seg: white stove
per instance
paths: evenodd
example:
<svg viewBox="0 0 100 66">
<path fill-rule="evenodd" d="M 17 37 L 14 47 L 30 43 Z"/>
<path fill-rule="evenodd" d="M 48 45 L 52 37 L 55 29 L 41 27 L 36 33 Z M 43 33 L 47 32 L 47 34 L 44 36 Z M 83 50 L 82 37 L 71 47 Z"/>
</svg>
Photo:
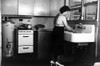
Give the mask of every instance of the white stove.
<svg viewBox="0 0 100 66">
<path fill-rule="evenodd" d="M 34 45 L 33 40 L 34 42 L 33 38 L 34 40 L 33 35 L 33 30 L 18 30 L 18 53 L 33 53 L 33 51 L 34 47 L 33 49 Z"/>
</svg>

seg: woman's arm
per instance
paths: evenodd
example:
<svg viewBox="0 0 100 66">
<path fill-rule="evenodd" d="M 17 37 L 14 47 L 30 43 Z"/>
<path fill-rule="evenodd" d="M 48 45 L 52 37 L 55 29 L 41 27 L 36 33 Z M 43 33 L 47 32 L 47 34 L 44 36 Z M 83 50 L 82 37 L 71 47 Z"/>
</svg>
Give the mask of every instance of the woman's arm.
<svg viewBox="0 0 100 66">
<path fill-rule="evenodd" d="M 75 30 L 70 27 L 67 22 L 66 18 L 63 16 L 63 20 L 62 21 L 64 25 L 65 29 L 69 30 L 67 31 L 75 32 Z"/>
</svg>

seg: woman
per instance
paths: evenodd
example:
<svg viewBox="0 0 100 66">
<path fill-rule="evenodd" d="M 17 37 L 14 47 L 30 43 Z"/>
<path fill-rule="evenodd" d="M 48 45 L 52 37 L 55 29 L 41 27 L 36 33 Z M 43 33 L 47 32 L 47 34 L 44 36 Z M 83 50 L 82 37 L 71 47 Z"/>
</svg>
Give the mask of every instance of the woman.
<svg viewBox="0 0 100 66">
<path fill-rule="evenodd" d="M 64 49 L 63 51 L 64 47 L 63 49 L 64 41 L 64 31 L 65 29 L 72 32 L 75 32 L 75 30 L 70 27 L 67 22 L 67 18 L 69 17 L 69 13 L 70 9 L 68 6 L 64 6 L 62 7 L 61 7 L 59 11 L 61 12 L 56 16 L 56 17 L 54 21 L 54 25 L 53 34 L 53 42 L 52 49 L 53 53 L 52 51 L 53 57 L 52 55 L 52 60 L 56 61 L 58 56 L 59 55 L 64 53 Z"/>
</svg>

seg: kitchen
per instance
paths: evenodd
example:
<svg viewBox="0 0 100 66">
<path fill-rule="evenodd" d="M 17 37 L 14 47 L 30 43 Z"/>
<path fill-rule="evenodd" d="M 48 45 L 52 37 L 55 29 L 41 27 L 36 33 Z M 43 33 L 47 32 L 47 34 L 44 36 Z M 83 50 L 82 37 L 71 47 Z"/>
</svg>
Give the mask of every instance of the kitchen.
<svg viewBox="0 0 100 66">
<path fill-rule="evenodd" d="M 33 65 L 40 66 L 39 63 L 44 66 L 49 66 L 50 64 L 50 52 L 49 54 L 50 49 L 51 39 L 51 35 L 53 27 L 53 21 L 56 15 L 59 11 L 59 8 L 64 5 L 68 5 L 70 6 L 72 10 L 68 21 L 68 24 L 73 27 L 77 24 L 81 23 L 84 24 L 91 25 L 95 25 L 95 34 L 94 38 L 95 38 L 92 42 L 88 42 L 82 43 L 76 41 L 75 43 L 67 38 L 65 39 L 69 41 L 68 43 L 71 45 L 75 45 L 74 48 L 73 46 L 74 50 L 72 49 L 75 57 L 73 57 L 79 61 L 80 62 L 71 62 L 66 65 L 67 66 L 93 66 L 95 62 L 100 62 L 99 41 L 99 33 L 100 29 L 99 22 L 100 21 L 99 16 L 99 8 L 100 4 L 99 3 L 100 1 L 94 0 L 0 0 L 1 5 L 1 26 L 3 27 L 0 27 L 1 31 L 1 37 L 0 39 L 2 40 L 0 45 L 1 49 L 1 66 L 20 66 L 24 65 L 33 66 Z M 12 51 L 9 55 L 9 51 L 6 55 L 6 50 L 12 50 Z M 65 55 L 67 51 L 68 46 L 67 48 L 65 44 Z M 81 12 L 78 11 L 81 9 Z M 24 49 L 28 49 L 29 50 L 24 50 Z M 81 19 L 79 19 L 80 17 L 81 15 Z M 75 35 L 73 34 L 72 34 L 73 36 Z M 24 29 L 26 30 L 21 30 Z M 22 37 L 23 36 L 25 37 Z M 26 39 L 27 38 L 29 39 Z M 27 44 L 29 45 L 26 45 Z M 79 46 L 76 46 L 77 45 Z"/>
</svg>

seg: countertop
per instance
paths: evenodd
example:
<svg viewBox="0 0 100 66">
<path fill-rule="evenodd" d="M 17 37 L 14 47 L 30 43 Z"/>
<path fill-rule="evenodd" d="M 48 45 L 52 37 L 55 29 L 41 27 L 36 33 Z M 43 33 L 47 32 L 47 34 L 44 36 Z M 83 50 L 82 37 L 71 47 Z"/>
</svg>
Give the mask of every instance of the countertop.
<svg viewBox="0 0 100 66">
<path fill-rule="evenodd" d="M 40 29 L 37 31 L 42 32 L 50 32 L 54 30 L 52 29 Z M 36 31 L 35 29 L 34 31 Z"/>
</svg>

